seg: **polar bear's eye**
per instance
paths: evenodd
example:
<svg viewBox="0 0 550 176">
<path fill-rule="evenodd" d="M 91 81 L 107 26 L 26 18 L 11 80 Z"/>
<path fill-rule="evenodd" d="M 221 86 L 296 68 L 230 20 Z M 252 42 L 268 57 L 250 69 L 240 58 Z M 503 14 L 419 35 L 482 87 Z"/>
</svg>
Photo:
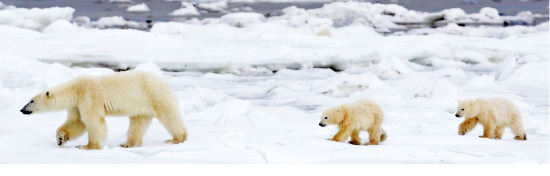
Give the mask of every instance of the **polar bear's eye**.
<svg viewBox="0 0 550 176">
<path fill-rule="evenodd" d="M 463 111 L 466 109 L 461 109 Z"/>
<path fill-rule="evenodd" d="M 46 96 L 49 96 L 49 90 L 46 94 Z"/>
<path fill-rule="evenodd" d="M 328 119 L 328 117 L 325 117 L 325 119 Z"/>
</svg>

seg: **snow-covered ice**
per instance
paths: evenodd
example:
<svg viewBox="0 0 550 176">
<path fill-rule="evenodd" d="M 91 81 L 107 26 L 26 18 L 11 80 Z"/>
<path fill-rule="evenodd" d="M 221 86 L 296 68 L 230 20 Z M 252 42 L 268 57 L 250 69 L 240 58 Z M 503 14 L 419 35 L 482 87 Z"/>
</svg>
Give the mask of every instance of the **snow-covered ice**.
<svg viewBox="0 0 550 176">
<path fill-rule="evenodd" d="M 128 7 L 127 10 L 129 12 L 140 13 L 145 12 L 149 12 L 150 10 L 146 3 L 143 3 L 134 5 Z"/>
<path fill-rule="evenodd" d="M 23 8 L 17 8 L 13 7 L 4 9 L 0 8 L 0 25 L 12 26 L 40 31 L 53 22 L 60 19 L 69 20 L 73 18 L 74 9 L 69 7 L 55 7 L 42 9 L 36 8 L 29 9 Z"/>
<path fill-rule="evenodd" d="M 376 32 L 381 28 L 391 26 L 386 20 L 361 16 L 370 21 L 352 20 L 349 15 L 357 12 L 353 4 L 344 5 L 335 3 L 323 10 L 311 11 L 290 7 L 284 10 L 284 15 L 265 19 L 255 18 L 252 13 L 230 15 L 200 25 L 171 22 L 157 23 L 148 31 L 125 29 L 99 29 L 79 26 L 63 15 L 56 11 L 43 23 L 30 27 L 0 22 L 0 133 L 0 163 L 475 163 L 548 163 L 549 151 L 549 41 L 548 22 L 537 26 L 497 27 L 473 27 L 463 28 L 451 25 L 436 29 L 385 36 Z M 129 120 L 125 117 L 107 117 L 108 135 L 102 150 L 87 151 L 74 148 L 87 142 L 86 135 L 61 147 L 55 144 L 55 131 L 65 120 L 66 112 L 55 112 L 26 116 L 18 112 L 36 93 L 82 74 L 100 75 L 111 74 L 115 71 L 102 67 L 132 68 L 154 72 L 165 78 L 176 92 L 189 134 L 187 142 L 173 146 L 162 142 L 171 137 L 158 121 L 154 120 L 144 137 L 143 146 L 136 148 L 122 148 L 118 146 L 125 141 Z M 320 114 L 326 108 L 363 99 L 368 98 L 378 101 L 385 113 L 384 127 L 389 139 L 377 146 L 357 146 L 325 140 L 336 133 L 336 127 L 330 126 L 323 128 L 318 126 Z M 483 128 L 479 126 L 465 136 L 458 135 L 458 125 L 463 119 L 454 118 L 457 101 L 470 98 L 504 96 L 517 105 L 521 113 L 528 141 L 516 141 L 508 128 L 501 140 L 479 139 Z M 106 17 L 95 24 L 120 24 L 126 21 L 121 17 Z M 383 6 L 386 11 L 412 13 L 395 6 Z M 240 19 L 253 19 L 238 27 L 229 24 Z M 487 19 L 494 13 L 490 10 L 482 10 Z M 363 131 L 360 136 L 365 144 L 368 135 Z M 0 14 L 16 13 L 5 8 Z M 16 16 L 10 16 L 9 20 L 21 19 Z M 318 35 L 323 29 L 328 35 Z"/>
<path fill-rule="evenodd" d="M 181 8 L 176 10 L 171 13 L 170 14 L 170 15 L 177 16 L 196 16 L 200 15 L 200 13 L 195 6 L 188 2 L 182 2 L 182 6 Z"/>
<path fill-rule="evenodd" d="M 245 27 L 253 23 L 261 23 L 265 21 L 266 20 L 264 16 L 263 15 L 259 13 L 249 12 L 240 12 L 236 13 L 231 13 L 220 17 L 220 23 L 224 23 L 232 26 L 239 27 Z"/>
<path fill-rule="evenodd" d="M 133 1 L 131 0 L 109 0 L 109 2 L 114 3 L 130 3 Z"/>
<path fill-rule="evenodd" d="M 113 16 L 109 17 L 102 17 L 97 20 L 98 21 L 89 22 L 89 24 L 85 23 L 85 25 L 93 26 L 93 27 L 102 29 L 107 28 L 143 28 L 144 24 L 142 24 L 132 21 L 127 20 L 120 16 Z"/>
<path fill-rule="evenodd" d="M 232 2 L 240 2 L 249 3 L 264 2 L 273 3 L 290 2 L 327 2 L 332 0 L 229 0 Z"/>
<path fill-rule="evenodd" d="M 201 9 L 214 12 L 225 12 L 228 6 L 228 0 L 218 0 L 220 1 L 206 2 L 202 2 L 197 5 L 199 9 Z"/>
</svg>

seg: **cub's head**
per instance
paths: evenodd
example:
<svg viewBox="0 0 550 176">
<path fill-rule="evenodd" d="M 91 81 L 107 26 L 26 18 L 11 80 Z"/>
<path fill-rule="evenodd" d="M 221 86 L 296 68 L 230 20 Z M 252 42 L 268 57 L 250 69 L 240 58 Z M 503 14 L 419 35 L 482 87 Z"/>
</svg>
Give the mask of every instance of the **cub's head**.
<svg viewBox="0 0 550 176">
<path fill-rule="evenodd" d="M 43 112 L 52 111 L 56 111 L 65 110 L 75 106 L 76 102 L 76 96 L 74 93 L 73 86 L 60 85 L 55 87 L 54 87 L 38 94 L 31 99 L 30 102 L 25 105 L 20 111 L 24 114 L 29 114 Z"/>
<path fill-rule="evenodd" d="M 477 116 L 478 112 L 478 108 L 476 105 L 476 101 L 474 100 L 465 100 L 459 102 L 457 107 L 457 111 L 455 115 L 455 117 L 459 117 L 457 118 L 464 117 L 473 117 Z"/>
<path fill-rule="evenodd" d="M 341 122 L 344 117 L 346 113 L 346 109 L 345 106 L 337 106 L 339 107 L 335 107 L 325 110 L 322 114 L 320 120 L 319 126 L 324 127 L 327 125 L 333 124 L 337 124 Z"/>
</svg>

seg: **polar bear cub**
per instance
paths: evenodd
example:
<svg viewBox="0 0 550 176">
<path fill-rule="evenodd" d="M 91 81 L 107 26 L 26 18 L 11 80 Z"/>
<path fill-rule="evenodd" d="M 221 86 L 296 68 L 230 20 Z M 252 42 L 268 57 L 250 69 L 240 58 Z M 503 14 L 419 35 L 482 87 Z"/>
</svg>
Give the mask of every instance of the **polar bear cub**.
<svg viewBox="0 0 550 176">
<path fill-rule="evenodd" d="M 319 125 L 323 127 L 330 124 L 338 125 L 339 131 L 329 140 L 340 142 L 347 140 L 351 136 L 350 144 L 356 145 L 360 145 L 359 131 L 367 131 L 369 134 L 369 142 L 365 145 L 377 145 L 387 138 L 385 131 L 383 130 L 381 126 L 384 117 L 383 112 L 380 106 L 372 100 L 363 99 L 359 101 L 351 104 L 345 104 L 328 109 L 322 113 Z"/>
<path fill-rule="evenodd" d="M 526 135 L 522 123 L 521 116 L 516 106 L 510 101 L 504 98 L 491 98 L 485 99 L 480 98 L 476 99 L 472 99 L 461 101 L 458 104 L 455 116 L 459 118 L 465 116 L 465 120 L 459 125 L 459 134 L 464 135 L 470 131 L 479 123 L 483 125 L 484 131 L 482 137 L 480 138 L 501 139 L 505 127 L 509 127 L 517 140 L 527 140 Z"/>
<path fill-rule="evenodd" d="M 143 136 L 154 116 L 169 131 L 173 138 L 165 142 L 175 144 L 184 142 L 187 136 L 179 106 L 175 94 L 168 83 L 158 76 L 149 72 L 139 71 L 127 71 L 110 75 L 98 76 L 80 76 L 42 92 L 32 98 L 20 111 L 24 114 L 29 114 L 50 111 L 67 110 L 68 115 L 65 123 L 58 128 L 56 137 L 58 145 L 62 145 L 68 141 L 75 139 L 88 132 L 88 144 L 77 147 L 83 149 L 101 149 L 101 143 L 105 140 L 107 133 L 107 128 L 104 116 L 129 116 L 130 122 L 127 141 L 120 146 L 125 147 L 134 147 L 141 146 Z"/>
</svg>

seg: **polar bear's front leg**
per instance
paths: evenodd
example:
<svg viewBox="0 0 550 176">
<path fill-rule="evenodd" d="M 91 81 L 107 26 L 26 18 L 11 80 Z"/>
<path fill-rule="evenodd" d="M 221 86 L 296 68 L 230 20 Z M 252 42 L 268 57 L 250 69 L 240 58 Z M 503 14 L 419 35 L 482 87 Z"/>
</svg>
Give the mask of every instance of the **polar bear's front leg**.
<svg viewBox="0 0 550 176">
<path fill-rule="evenodd" d="M 96 116 L 82 116 L 82 121 L 86 127 L 88 134 L 88 139 L 89 137 L 88 143 L 87 145 L 83 145 L 77 146 L 78 148 L 83 149 L 89 150 L 92 149 L 101 149 L 101 143 L 105 140 L 107 133 L 107 128 L 106 123 L 104 117 Z"/>
<path fill-rule="evenodd" d="M 134 116 L 130 117 L 130 125 L 127 134 L 127 141 L 119 146 L 126 148 L 134 147 L 138 147 L 142 145 L 142 140 L 143 136 L 151 122 L 153 117 L 149 116 Z"/>
<path fill-rule="evenodd" d="M 494 134 L 496 127 L 495 125 L 488 124 L 484 124 L 483 127 L 484 127 L 484 131 L 482 136 L 478 136 L 481 138 L 486 138 L 493 139 L 495 136 L 495 132 Z"/>
<path fill-rule="evenodd" d="M 467 118 L 459 125 L 459 129 L 458 131 L 459 135 L 464 135 L 473 129 L 478 123 L 478 119 L 476 118 Z"/>
<path fill-rule="evenodd" d="M 351 133 L 352 133 L 352 129 L 348 127 L 343 127 L 345 128 L 341 128 L 338 133 L 334 135 L 334 136 L 331 140 L 333 141 L 342 142 L 348 139 L 349 138 Z"/>
<path fill-rule="evenodd" d="M 80 115 L 77 108 L 73 108 L 68 110 L 68 114 L 67 119 L 64 124 L 60 126 L 57 130 L 56 134 L 56 138 L 57 144 L 61 146 L 67 142 L 67 141 L 75 139 L 79 137 L 86 131 L 86 127 L 84 125 L 80 120 Z"/>
<path fill-rule="evenodd" d="M 351 144 L 356 145 L 360 145 L 360 140 L 361 140 L 359 136 L 359 132 L 361 131 L 357 130 L 353 130 L 353 131 L 351 135 L 351 141 L 348 142 Z"/>
<path fill-rule="evenodd" d="M 501 139 L 502 137 L 502 135 L 504 131 L 504 126 L 497 126 L 494 133 L 495 135 L 495 137 L 493 138 L 497 139 Z"/>
</svg>

